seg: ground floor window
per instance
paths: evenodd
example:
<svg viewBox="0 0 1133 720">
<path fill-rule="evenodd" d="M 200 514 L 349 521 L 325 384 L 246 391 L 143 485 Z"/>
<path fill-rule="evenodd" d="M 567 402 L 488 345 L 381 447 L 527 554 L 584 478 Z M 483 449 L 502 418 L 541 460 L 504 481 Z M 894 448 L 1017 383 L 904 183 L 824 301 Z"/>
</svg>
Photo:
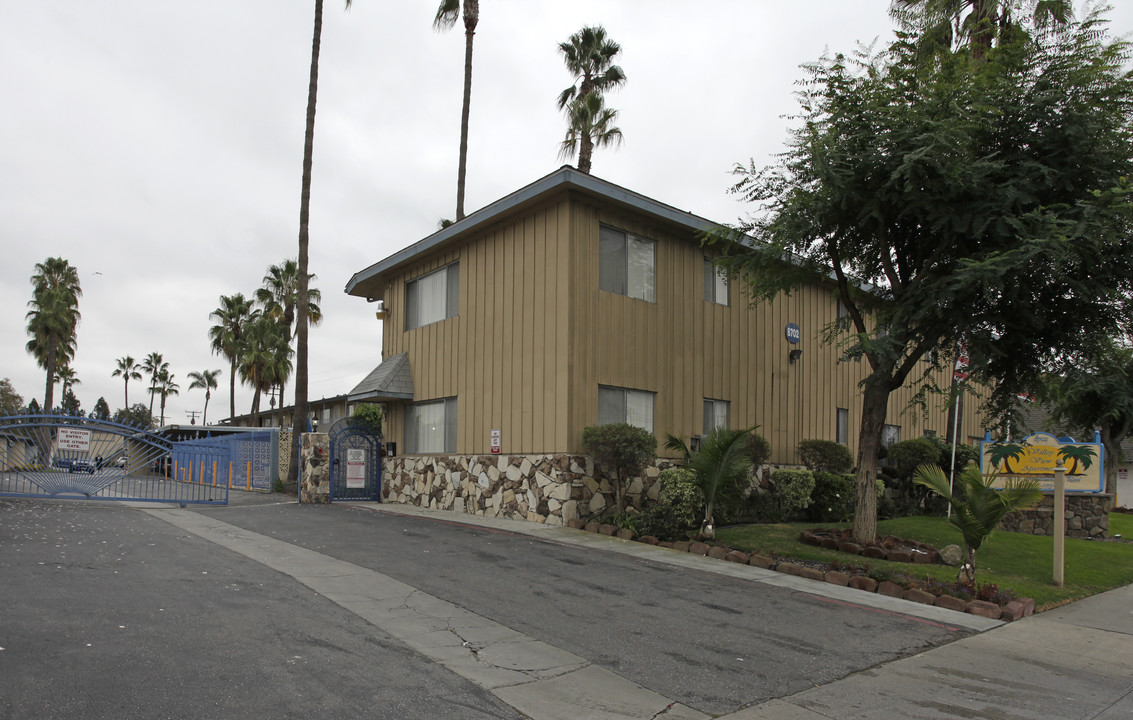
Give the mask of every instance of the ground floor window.
<svg viewBox="0 0 1133 720">
<path fill-rule="evenodd" d="M 717 428 L 727 428 L 729 417 L 729 402 L 724 400 L 706 399 L 704 401 L 703 430 L 704 434 L 708 434 Z"/>
<path fill-rule="evenodd" d="M 900 433 L 901 427 L 897 425 L 885 424 L 882 431 L 881 442 L 882 446 L 887 448 L 900 441 Z"/>
<path fill-rule="evenodd" d="M 599 386 L 599 401 L 598 424 L 627 423 L 653 432 L 654 393 L 617 387 Z"/>
<path fill-rule="evenodd" d="M 405 453 L 410 454 L 436 454 L 456 452 L 457 399 L 453 397 L 411 404 L 406 408 Z"/>
<path fill-rule="evenodd" d="M 836 408 L 836 442 L 843 444 L 848 444 L 848 409 L 842 408 Z"/>
</svg>

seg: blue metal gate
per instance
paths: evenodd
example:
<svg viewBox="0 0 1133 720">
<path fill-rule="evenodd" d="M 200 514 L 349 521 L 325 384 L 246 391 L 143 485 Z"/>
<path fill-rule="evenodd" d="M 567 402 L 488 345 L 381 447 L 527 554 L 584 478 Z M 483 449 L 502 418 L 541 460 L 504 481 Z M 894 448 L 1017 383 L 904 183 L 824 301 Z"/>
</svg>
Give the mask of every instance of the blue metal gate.
<svg viewBox="0 0 1133 720">
<path fill-rule="evenodd" d="M 368 426 L 350 418 L 346 418 L 336 423 L 329 432 L 331 464 L 330 501 L 341 500 L 365 500 L 380 501 L 381 485 L 381 439 L 372 433 Z"/>
<path fill-rule="evenodd" d="M 184 481 L 175 475 L 172 454 L 174 443 L 143 428 L 93 418 L 52 414 L 0 415 L 0 496 L 170 502 L 182 504 L 228 504 L 228 488 Z"/>
<path fill-rule="evenodd" d="M 180 441 L 173 444 L 172 457 L 178 478 L 200 484 L 224 485 L 230 488 L 270 491 L 278 476 L 278 429 L 265 429 L 251 432 Z"/>
</svg>

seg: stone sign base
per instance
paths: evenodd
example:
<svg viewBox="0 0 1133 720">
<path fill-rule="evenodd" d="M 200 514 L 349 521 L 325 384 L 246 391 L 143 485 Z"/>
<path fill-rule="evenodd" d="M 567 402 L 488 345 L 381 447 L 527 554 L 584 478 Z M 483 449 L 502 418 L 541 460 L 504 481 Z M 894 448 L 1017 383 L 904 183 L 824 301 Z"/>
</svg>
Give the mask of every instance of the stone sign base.
<svg viewBox="0 0 1133 720">
<path fill-rule="evenodd" d="M 1113 495 L 1098 493 L 1066 493 L 1066 537 L 1103 539 L 1109 537 L 1108 512 L 1113 508 L 1114 500 Z M 1044 496 L 1038 507 L 1031 510 L 1008 514 L 1001 522 L 1000 527 L 1007 531 L 1038 535 L 1053 536 L 1054 503 L 1052 491 L 1044 491 Z"/>
</svg>

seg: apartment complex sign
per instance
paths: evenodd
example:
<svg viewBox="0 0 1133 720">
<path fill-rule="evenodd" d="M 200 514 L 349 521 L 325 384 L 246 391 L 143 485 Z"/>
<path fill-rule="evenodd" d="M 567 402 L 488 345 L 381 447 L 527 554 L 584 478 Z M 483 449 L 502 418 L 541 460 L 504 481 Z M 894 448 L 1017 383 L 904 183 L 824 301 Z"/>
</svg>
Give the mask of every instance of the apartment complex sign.
<svg viewBox="0 0 1133 720">
<path fill-rule="evenodd" d="M 985 473 L 998 472 L 995 486 L 1000 487 L 1011 478 L 1026 477 L 1038 480 L 1043 490 L 1053 490 L 1054 472 L 1057 462 L 1061 459 L 1066 470 L 1065 491 L 1090 492 L 1104 492 L 1104 448 L 1100 442 L 1081 443 L 1070 440 L 1064 442 L 1047 433 L 1037 433 L 1017 442 L 985 440 L 981 445 L 981 471 Z"/>
</svg>

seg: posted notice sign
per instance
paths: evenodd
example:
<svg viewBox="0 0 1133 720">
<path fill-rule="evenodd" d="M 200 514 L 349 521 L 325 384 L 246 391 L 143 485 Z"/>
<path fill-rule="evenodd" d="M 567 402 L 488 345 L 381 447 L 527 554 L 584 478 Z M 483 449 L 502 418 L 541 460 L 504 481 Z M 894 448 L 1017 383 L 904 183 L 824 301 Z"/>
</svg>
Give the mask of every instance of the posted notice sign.
<svg viewBox="0 0 1133 720">
<path fill-rule="evenodd" d="M 501 450 L 501 430 L 497 429 L 493 429 L 490 433 L 490 454 L 500 454 Z"/>
<path fill-rule="evenodd" d="M 89 452 L 90 446 L 91 431 L 86 429 L 69 428 L 63 427 L 58 430 L 57 445 L 59 450 L 64 450 L 82 452 Z"/>
<path fill-rule="evenodd" d="M 363 449 L 347 449 L 346 488 L 364 488 L 366 475 L 366 451 Z"/>
</svg>

